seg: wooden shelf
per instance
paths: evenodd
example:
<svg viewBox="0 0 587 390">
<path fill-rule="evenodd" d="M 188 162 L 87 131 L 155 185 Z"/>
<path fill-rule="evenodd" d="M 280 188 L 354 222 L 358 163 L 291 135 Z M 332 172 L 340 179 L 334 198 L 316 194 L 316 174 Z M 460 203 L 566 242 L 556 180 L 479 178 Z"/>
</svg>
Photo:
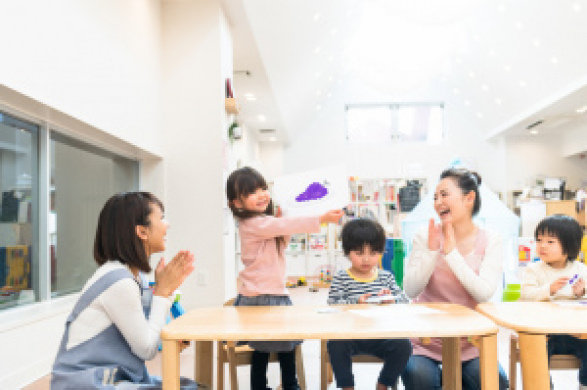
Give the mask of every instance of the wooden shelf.
<svg viewBox="0 0 587 390">
<path fill-rule="evenodd" d="M 237 102 L 235 98 L 225 98 L 225 108 L 227 113 L 232 114 L 238 114 L 240 107 Z"/>
</svg>

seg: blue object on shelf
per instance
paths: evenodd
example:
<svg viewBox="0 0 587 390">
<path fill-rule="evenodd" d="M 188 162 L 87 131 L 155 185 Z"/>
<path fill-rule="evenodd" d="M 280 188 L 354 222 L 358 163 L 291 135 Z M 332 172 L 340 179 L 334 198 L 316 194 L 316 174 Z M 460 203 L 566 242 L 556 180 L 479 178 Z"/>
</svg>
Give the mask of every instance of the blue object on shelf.
<svg viewBox="0 0 587 390">
<path fill-rule="evenodd" d="M 394 246 L 393 239 L 391 238 L 387 238 L 386 241 L 384 253 L 381 260 L 381 268 L 388 271 L 393 272 L 392 267 L 393 260 L 394 254 Z"/>
</svg>

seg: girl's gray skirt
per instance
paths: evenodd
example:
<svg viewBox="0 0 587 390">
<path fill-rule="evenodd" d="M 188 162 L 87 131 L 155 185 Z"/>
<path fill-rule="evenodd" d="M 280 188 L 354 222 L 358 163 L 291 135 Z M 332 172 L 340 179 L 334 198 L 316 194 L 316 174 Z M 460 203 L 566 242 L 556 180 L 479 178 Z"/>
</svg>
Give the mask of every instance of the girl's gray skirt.
<svg viewBox="0 0 587 390">
<path fill-rule="evenodd" d="M 244 296 L 239 294 L 235 300 L 234 306 L 291 306 L 292 304 L 290 297 L 283 295 L 267 295 L 267 294 L 250 297 Z M 296 346 L 302 344 L 301 340 L 288 340 L 284 341 L 257 341 L 241 342 L 238 344 L 248 344 L 253 349 L 260 352 L 288 352 L 293 350 Z"/>
</svg>

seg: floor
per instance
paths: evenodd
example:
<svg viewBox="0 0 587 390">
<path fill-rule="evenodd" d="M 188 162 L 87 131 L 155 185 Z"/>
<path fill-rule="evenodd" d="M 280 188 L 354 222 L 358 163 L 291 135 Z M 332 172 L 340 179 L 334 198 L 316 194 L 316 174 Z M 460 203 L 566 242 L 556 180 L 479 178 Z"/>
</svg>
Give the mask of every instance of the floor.
<svg viewBox="0 0 587 390">
<path fill-rule="evenodd" d="M 318 340 L 308 340 L 303 343 L 304 366 L 309 390 L 319 390 L 320 376 L 320 346 Z M 374 389 L 380 366 L 376 364 L 358 364 L 353 367 L 357 389 Z M 573 390 L 578 389 L 577 370 L 556 370 L 551 374 L 555 390 Z M 293 304 L 301 305 L 319 300 L 326 301 L 327 289 L 322 289 L 316 293 L 309 292 L 307 288 L 298 287 L 291 290 Z M 509 368 L 509 340 L 511 333 L 508 329 L 500 329 L 498 336 L 498 348 L 499 360 L 506 373 Z M 193 365 L 194 357 L 194 348 L 188 348 L 181 354 L 181 376 L 193 377 L 194 369 Z M 245 390 L 249 388 L 249 369 L 245 366 L 238 367 L 239 389 Z M 270 364 L 268 378 L 270 387 L 275 388 L 279 385 L 279 364 Z M 27 386 L 23 389 L 30 390 L 50 390 L 48 375 Z M 147 363 L 148 370 L 153 375 L 161 375 L 161 357 L 159 353 L 155 359 Z M 518 364 L 517 389 L 522 390 L 521 373 Z M 226 374 L 225 385 L 228 390 L 230 381 Z M 336 389 L 335 385 L 331 384 L 329 389 Z M 404 389 L 400 382 L 398 390 Z"/>
</svg>

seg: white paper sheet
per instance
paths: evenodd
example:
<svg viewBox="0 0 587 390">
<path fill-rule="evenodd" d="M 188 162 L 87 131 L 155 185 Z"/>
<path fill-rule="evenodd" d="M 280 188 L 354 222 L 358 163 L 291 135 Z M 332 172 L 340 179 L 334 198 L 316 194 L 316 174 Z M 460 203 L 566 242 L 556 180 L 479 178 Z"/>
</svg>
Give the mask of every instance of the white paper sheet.
<svg viewBox="0 0 587 390">
<path fill-rule="evenodd" d="M 388 316 L 392 313 L 395 315 L 401 315 L 404 313 L 419 314 L 440 314 L 444 312 L 436 309 L 432 309 L 424 306 L 411 306 L 403 304 L 394 305 L 392 310 L 382 307 L 378 306 L 371 309 L 365 310 L 350 310 L 347 312 L 357 315 L 370 318 L 379 318 Z"/>
<path fill-rule="evenodd" d="M 350 197 L 349 193 L 348 178 L 344 166 L 334 166 L 280 177 L 274 180 L 273 193 L 273 199 L 282 209 L 284 216 L 300 216 L 319 215 L 329 210 L 340 209 L 348 205 Z"/>
</svg>

